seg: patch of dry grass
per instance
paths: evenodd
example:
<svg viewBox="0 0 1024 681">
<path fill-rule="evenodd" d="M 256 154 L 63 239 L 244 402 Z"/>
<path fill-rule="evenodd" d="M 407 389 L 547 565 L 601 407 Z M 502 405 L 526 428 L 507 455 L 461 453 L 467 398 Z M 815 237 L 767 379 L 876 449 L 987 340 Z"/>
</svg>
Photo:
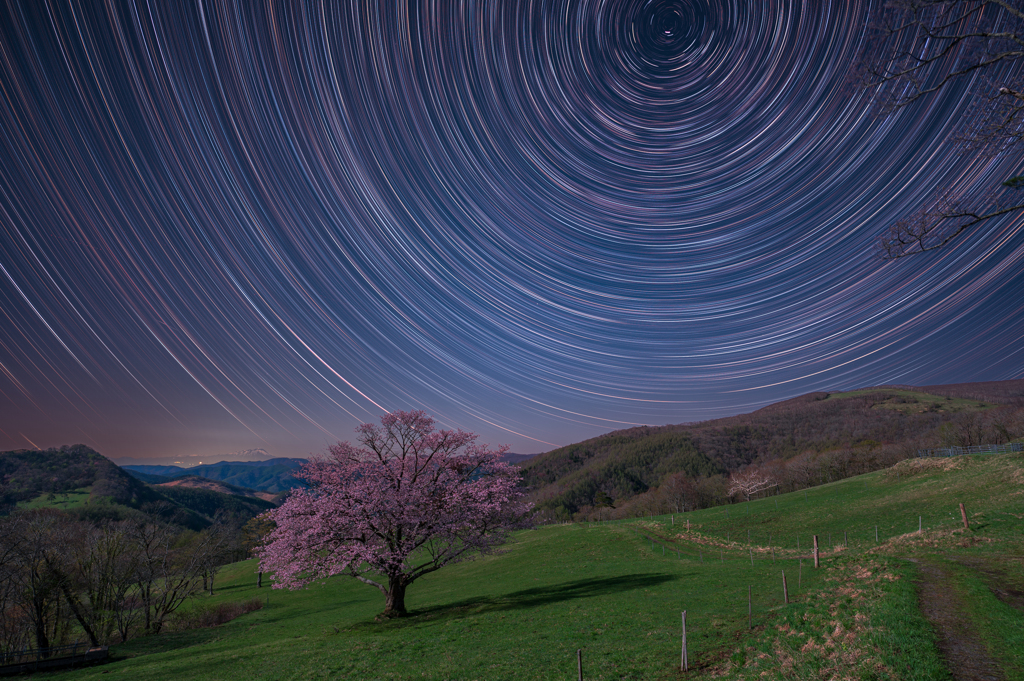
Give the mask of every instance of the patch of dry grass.
<svg viewBox="0 0 1024 681">
<path fill-rule="evenodd" d="M 755 638 L 736 648 L 728 658 L 706 672 L 711 678 L 757 679 L 828 679 L 836 681 L 855 681 L 861 679 L 904 679 L 916 677 L 894 667 L 877 644 L 879 638 L 895 638 L 874 616 L 881 603 L 893 604 L 893 586 L 905 578 L 892 569 L 891 560 L 874 557 L 851 558 L 827 569 L 826 588 L 812 596 L 807 602 L 787 607 L 771 625 L 762 629 Z M 934 668 L 936 660 L 926 660 L 923 670 Z M 907 592 L 902 588 L 904 600 Z"/>
</svg>

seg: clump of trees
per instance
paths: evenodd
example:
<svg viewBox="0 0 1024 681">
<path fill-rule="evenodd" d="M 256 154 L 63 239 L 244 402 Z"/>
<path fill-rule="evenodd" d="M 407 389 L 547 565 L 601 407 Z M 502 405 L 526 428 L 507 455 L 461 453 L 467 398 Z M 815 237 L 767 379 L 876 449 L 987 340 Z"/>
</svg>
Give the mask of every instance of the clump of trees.
<svg viewBox="0 0 1024 681">
<path fill-rule="evenodd" d="M 858 475 L 891 466 L 901 460 L 916 455 L 916 444 L 887 445 L 869 444 L 856 448 L 845 448 L 823 452 L 808 451 L 788 459 L 776 459 L 738 469 L 729 476 L 692 477 L 684 473 L 669 474 L 658 486 L 653 486 L 643 493 L 605 507 L 585 506 L 572 515 L 549 511 L 541 517 L 546 520 L 574 519 L 579 520 L 604 520 L 684 512 L 745 501 L 758 496 L 765 496 L 794 491 Z"/>
<path fill-rule="evenodd" d="M 28 648 L 52 648 L 85 637 L 93 646 L 121 642 L 142 634 L 159 633 L 174 613 L 207 584 L 211 590 L 217 566 L 239 557 L 241 549 L 234 544 L 237 534 L 229 520 L 220 517 L 208 529 L 198 532 L 150 522 L 130 521 L 106 522 L 97 526 L 55 509 L 36 509 L 0 518 L 0 650 L 13 651 Z"/>
<path fill-rule="evenodd" d="M 404 616 L 406 589 L 416 580 L 451 563 L 493 550 L 507 539 L 512 531 L 530 525 L 529 506 L 523 503 L 519 471 L 499 458 L 508 448 L 493 450 L 475 443 L 476 435 L 462 431 L 435 430 L 434 421 L 422 411 L 395 412 L 382 417 L 380 425 L 364 424 L 357 429 L 359 446 L 342 442 L 329 448 L 327 457 L 312 459 L 296 476 L 308 483 L 308 489 L 295 491 L 279 508 L 266 513 L 275 525 L 257 548 L 262 571 L 273 572 L 276 588 L 297 588 L 330 575 L 347 574 L 379 590 L 386 600 L 382 617 Z"/>
</svg>

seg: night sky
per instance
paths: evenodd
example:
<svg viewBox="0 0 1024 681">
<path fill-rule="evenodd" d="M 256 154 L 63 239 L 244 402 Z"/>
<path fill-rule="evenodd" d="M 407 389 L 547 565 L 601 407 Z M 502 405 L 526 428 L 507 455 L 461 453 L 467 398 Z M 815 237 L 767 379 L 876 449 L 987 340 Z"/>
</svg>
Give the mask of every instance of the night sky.
<svg viewBox="0 0 1024 681">
<path fill-rule="evenodd" d="M 631 425 L 680 423 L 740 413 L 805 392 L 897 383 L 916 385 L 1024 378 L 1024 214 L 981 223 L 955 247 L 887 263 L 874 256 L 873 245 L 891 222 L 928 204 L 942 188 L 977 196 L 1023 170 L 1020 150 L 997 158 L 958 150 L 949 137 L 970 118 L 969 80 L 886 118 L 873 114 L 868 95 L 846 85 L 867 36 L 870 1 L 573 0 L 275 3 L 24 2 L 0 6 L 0 450 L 83 442 L 110 457 L 203 457 L 260 447 L 275 456 L 307 456 L 389 410 L 417 408 L 518 452 L 537 452 Z"/>
</svg>

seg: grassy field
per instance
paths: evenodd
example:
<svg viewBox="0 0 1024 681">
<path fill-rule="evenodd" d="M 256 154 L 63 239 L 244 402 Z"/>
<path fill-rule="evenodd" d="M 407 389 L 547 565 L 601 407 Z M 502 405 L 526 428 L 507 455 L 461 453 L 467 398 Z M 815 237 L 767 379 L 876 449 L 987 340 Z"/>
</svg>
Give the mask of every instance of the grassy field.
<svg viewBox="0 0 1024 681">
<path fill-rule="evenodd" d="M 948 679 L 934 633 L 918 609 L 915 581 L 920 560 L 944 561 L 953 574 L 950 585 L 971 604 L 970 617 L 1010 679 L 1020 677 L 1024 614 L 993 595 L 991 580 L 1024 585 L 1024 455 L 906 461 L 891 469 L 801 492 L 692 513 L 629 522 L 549 526 L 519 534 L 506 553 L 448 567 L 411 585 L 407 599 L 411 617 L 383 622 L 373 621 L 384 605 L 379 591 L 342 577 L 296 592 L 256 588 L 252 561 L 228 566 L 218 578 L 218 594 L 198 600 L 196 606 L 261 598 L 266 606 L 221 626 L 142 638 L 112 648 L 112 662 L 92 668 L 49 675 L 54 678 L 233 679 L 576 679 L 576 649 L 582 649 L 585 679 L 765 678 Z M 690 673 L 680 674 L 680 611 L 687 610 Z M 812 533 L 821 540 L 823 567 L 814 571 L 808 549 Z M 958 503 L 966 503 L 973 527 L 961 530 Z M 790 604 L 783 602 L 782 571 L 789 585 Z"/>
<path fill-rule="evenodd" d="M 48 493 L 39 495 L 35 498 L 28 501 L 17 503 L 18 509 L 56 508 L 62 510 L 66 510 L 83 506 L 88 504 L 90 499 L 91 493 L 91 489 L 77 489 L 72 492 L 52 494 Z"/>
<path fill-rule="evenodd" d="M 944 533 L 962 526 L 959 503 L 964 502 L 974 528 L 970 536 L 978 539 L 992 535 L 1021 537 L 1021 512 L 1024 507 L 1024 455 L 1018 454 L 905 460 L 890 469 L 792 493 L 675 516 L 675 523 L 668 516 L 656 519 L 662 535 L 685 533 L 686 519 L 694 531 L 737 548 L 750 544 L 807 551 L 812 535 L 818 534 L 822 550 L 845 543 L 853 550 L 869 550 L 883 542 L 919 531 Z"/>
<path fill-rule="evenodd" d="M 878 389 L 861 390 L 830 394 L 827 399 L 834 400 L 861 397 L 883 393 L 890 396 L 887 400 L 874 406 L 875 409 L 887 409 L 899 411 L 909 414 L 930 411 L 954 413 L 969 411 L 982 411 L 995 408 L 997 404 L 972 399 L 945 397 L 917 391 Z"/>
</svg>

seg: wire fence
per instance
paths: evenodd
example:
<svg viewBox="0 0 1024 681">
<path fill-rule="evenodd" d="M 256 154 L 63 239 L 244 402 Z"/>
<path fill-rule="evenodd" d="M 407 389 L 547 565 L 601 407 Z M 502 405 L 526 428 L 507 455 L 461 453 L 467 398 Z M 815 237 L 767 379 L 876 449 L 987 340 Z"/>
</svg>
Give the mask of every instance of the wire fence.
<svg viewBox="0 0 1024 681">
<path fill-rule="evenodd" d="M 0 666 L 31 663 L 44 660 L 59 658 L 84 656 L 92 647 L 89 643 L 77 642 L 71 645 L 47 648 L 23 649 L 19 651 L 0 653 Z"/>
<path fill-rule="evenodd" d="M 921 449 L 917 450 L 917 457 L 946 457 L 967 455 L 974 454 L 994 454 L 1016 452 L 1024 451 L 1024 443 L 1017 442 L 1008 444 L 996 445 L 984 445 L 965 447 L 953 447 L 937 449 Z"/>
</svg>

